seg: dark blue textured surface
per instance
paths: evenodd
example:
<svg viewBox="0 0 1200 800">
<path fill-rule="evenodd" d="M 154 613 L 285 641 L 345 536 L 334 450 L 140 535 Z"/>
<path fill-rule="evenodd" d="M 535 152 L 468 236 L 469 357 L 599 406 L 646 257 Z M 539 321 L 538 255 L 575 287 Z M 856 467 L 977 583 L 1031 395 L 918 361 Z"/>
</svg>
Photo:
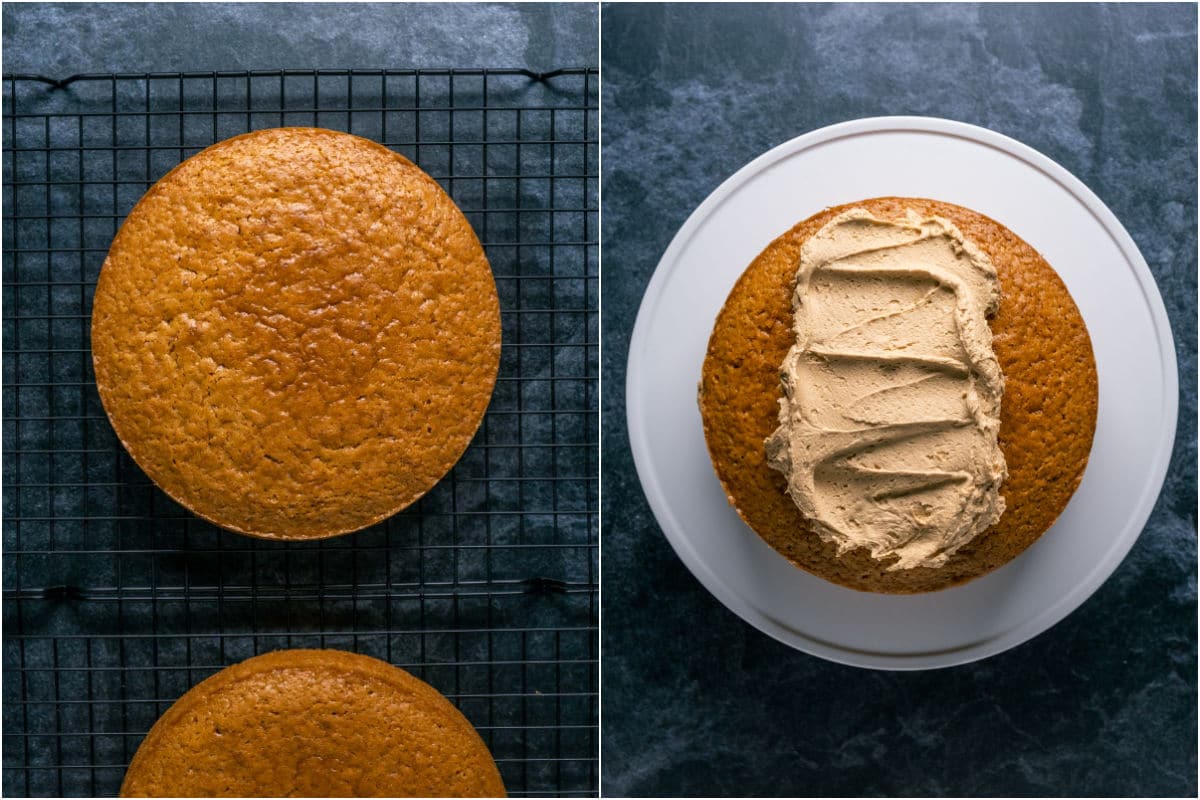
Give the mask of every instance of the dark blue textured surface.
<svg viewBox="0 0 1200 800">
<path fill-rule="evenodd" d="M 711 6 L 606 5 L 601 13 L 604 42 L 603 527 L 603 786 L 606 794 L 827 795 L 1196 795 L 1196 10 L 1194 6 L 809 5 Z M 886 114 L 930 114 L 985 126 L 1038 148 L 1076 174 L 1108 204 L 1136 240 L 1158 281 L 1176 337 L 1181 389 L 1178 436 L 1167 482 L 1148 525 L 1128 559 L 1084 606 L 1048 632 L 1000 657 L 950 670 L 896 675 L 842 667 L 793 651 L 749 627 L 710 596 L 673 554 L 644 501 L 630 455 L 624 418 L 624 380 L 629 337 L 646 282 L 678 226 L 717 185 L 754 156 L 799 134 L 846 119 Z"/>
<path fill-rule="evenodd" d="M 544 72 L 564 66 L 595 66 L 598 59 L 597 12 L 595 5 L 566 3 L 523 4 L 511 3 L 111 3 L 35 3 L 4 5 L 4 72 L 9 73 L 40 73 L 59 79 L 78 72 L 194 71 L 259 69 L 434 68 L 521 68 Z"/>
</svg>

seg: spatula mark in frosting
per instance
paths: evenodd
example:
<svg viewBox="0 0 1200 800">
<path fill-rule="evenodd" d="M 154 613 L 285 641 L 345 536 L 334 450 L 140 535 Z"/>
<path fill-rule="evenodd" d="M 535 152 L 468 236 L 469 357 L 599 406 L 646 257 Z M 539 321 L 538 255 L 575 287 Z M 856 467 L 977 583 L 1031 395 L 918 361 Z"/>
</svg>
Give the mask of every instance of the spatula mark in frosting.
<svg viewBox="0 0 1200 800">
<path fill-rule="evenodd" d="M 839 553 L 864 546 L 878 559 L 896 559 L 888 568 L 936 567 L 998 519 L 1005 506 L 998 489 L 1007 472 L 997 441 L 1003 380 L 992 349 L 986 317 L 999 306 L 999 284 L 991 260 L 944 218 L 910 216 L 903 222 L 882 221 L 859 208 L 835 217 L 803 246 L 793 300 L 796 341 L 780 368 L 786 394 L 780 401 L 780 425 L 766 443 L 769 464 L 787 475 L 789 494 L 820 537 L 837 545 Z"/>
</svg>

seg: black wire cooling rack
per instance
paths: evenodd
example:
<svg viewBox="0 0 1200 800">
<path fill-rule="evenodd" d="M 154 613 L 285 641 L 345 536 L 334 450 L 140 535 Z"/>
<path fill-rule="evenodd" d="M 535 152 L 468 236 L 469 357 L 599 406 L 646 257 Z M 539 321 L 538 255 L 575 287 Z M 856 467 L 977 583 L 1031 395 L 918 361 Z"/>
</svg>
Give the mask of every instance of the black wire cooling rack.
<svg viewBox="0 0 1200 800">
<path fill-rule="evenodd" d="M 593 69 L 567 69 L 541 74 L 517 70 L 394 70 L 86 75 L 59 80 L 23 75 L 3 78 L 3 794 L 8 795 L 114 795 L 136 746 L 159 715 L 190 686 L 231 663 L 282 647 L 333 647 L 373 655 L 414 672 L 450 697 L 483 734 L 513 795 L 593 795 L 597 793 L 597 429 L 597 75 Z M 314 543 L 272 543 L 229 534 L 190 515 L 149 482 L 116 440 L 95 391 L 89 344 L 91 301 L 98 272 L 116 229 L 145 190 L 171 167 L 209 144 L 249 130 L 285 125 L 315 125 L 364 135 L 403 153 L 439 180 L 462 208 L 485 244 L 500 294 L 504 342 L 498 386 L 479 434 L 453 471 L 414 507 L 364 532 Z"/>
</svg>

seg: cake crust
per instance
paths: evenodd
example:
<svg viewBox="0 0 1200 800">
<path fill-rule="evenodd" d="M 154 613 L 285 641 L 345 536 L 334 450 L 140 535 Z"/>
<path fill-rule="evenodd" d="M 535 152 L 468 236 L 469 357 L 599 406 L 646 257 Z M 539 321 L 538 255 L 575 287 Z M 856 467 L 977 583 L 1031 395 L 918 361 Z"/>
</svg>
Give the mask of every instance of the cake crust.
<svg viewBox="0 0 1200 800">
<path fill-rule="evenodd" d="M 203 518 L 240 533 L 283 540 L 320 538 L 360 529 L 396 513 L 423 495 L 457 462 L 481 423 L 498 374 L 501 334 L 498 294 L 484 251 L 462 212 L 432 178 L 400 155 L 360 137 L 311 127 L 256 131 L 218 143 L 183 162 L 156 183 L 133 209 L 114 241 L 97 282 L 92 322 L 93 361 L 100 398 L 118 437 L 140 467 L 171 497 Z"/>
<path fill-rule="evenodd" d="M 858 590 L 888 593 L 929 592 L 960 584 L 998 568 L 1024 551 L 1054 523 L 1078 486 L 1089 458 L 1096 422 L 1098 383 L 1090 339 L 1080 313 L 1058 275 L 1034 249 L 998 222 L 967 208 L 928 199 L 884 197 L 829 208 L 803 221 L 772 242 L 743 272 L 717 318 L 704 361 L 699 400 L 706 441 L 715 469 L 730 502 L 750 528 L 796 566 L 832 582 Z M 852 208 L 862 208 L 881 218 L 901 220 L 907 211 L 948 218 L 992 259 L 1000 279 L 1002 297 L 999 311 L 991 321 L 993 347 L 1005 377 L 999 440 L 1009 471 L 1001 490 L 1008 508 L 997 523 L 962 548 L 943 567 L 886 571 L 892 560 L 874 560 L 864 548 L 838 555 L 834 544 L 822 541 L 810 528 L 786 492 L 785 478 L 767 465 L 763 444 L 778 424 L 779 366 L 793 342 L 791 294 L 801 244 L 837 215 Z"/>
<path fill-rule="evenodd" d="M 337 650 L 282 650 L 251 658 L 221 671 L 190 689 L 156 722 L 134 756 L 121 787 L 122 797 L 270 797 L 505 796 L 504 787 L 492 756 L 474 728 L 444 696 L 409 673 L 374 658 Z"/>
</svg>

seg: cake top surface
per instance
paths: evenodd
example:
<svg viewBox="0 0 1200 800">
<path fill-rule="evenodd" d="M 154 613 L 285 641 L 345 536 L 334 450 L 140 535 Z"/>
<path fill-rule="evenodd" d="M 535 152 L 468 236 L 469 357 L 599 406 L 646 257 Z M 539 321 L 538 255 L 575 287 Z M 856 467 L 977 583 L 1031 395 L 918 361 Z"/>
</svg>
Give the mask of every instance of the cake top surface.
<svg viewBox="0 0 1200 800">
<path fill-rule="evenodd" d="M 504 796 L 504 788 L 494 761 L 477 732 L 455 707 L 435 689 L 406 672 L 374 658 L 336 650 L 282 650 L 255 657 L 225 669 L 192 688 L 159 719 L 137 751 L 124 780 L 121 796 Z"/>
<path fill-rule="evenodd" d="M 133 209 L 114 241 L 95 290 L 92 336 L 96 380 L 103 404 L 120 439 L 144 471 L 171 496 L 201 516 L 238 532 L 273 538 L 315 538 L 356 530 L 390 515 L 418 499 L 454 465 L 477 430 L 496 382 L 500 349 L 500 314 L 494 279 L 482 248 L 465 216 L 434 180 L 400 155 L 363 138 L 321 129 L 281 127 L 224 140 L 186 160 L 161 179 Z"/>
<path fill-rule="evenodd" d="M 1012 560 L 1046 532 L 1068 503 L 1083 475 L 1092 446 L 1098 403 L 1096 364 L 1086 326 L 1062 280 L 1039 253 L 1005 226 L 971 209 L 927 198 L 881 196 L 826 209 L 798 223 L 769 244 L 741 275 L 718 315 L 707 349 L 700 386 L 699 403 L 707 449 L 727 498 L 750 528 L 793 564 L 834 583 L 864 591 L 898 593 L 932 592 L 979 577 Z M 897 556 L 877 560 L 864 546 L 839 553 L 836 543 L 820 538 L 786 492 L 786 478 L 768 464 L 764 442 L 779 425 L 780 365 L 795 342 L 792 285 L 804 244 L 835 217 L 858 207 L 884 220 L 903 221 L 909 212 L 947 219 L 988 256 L 996 270 L 1003 299 L 990 323 L 993 349 L 1005 381 L 998 438 L 1008 473 L 1000 489 L 1007 508 L 996 523 L 956 551 L 942 566 L 890 570 Z"/>
</svg>

